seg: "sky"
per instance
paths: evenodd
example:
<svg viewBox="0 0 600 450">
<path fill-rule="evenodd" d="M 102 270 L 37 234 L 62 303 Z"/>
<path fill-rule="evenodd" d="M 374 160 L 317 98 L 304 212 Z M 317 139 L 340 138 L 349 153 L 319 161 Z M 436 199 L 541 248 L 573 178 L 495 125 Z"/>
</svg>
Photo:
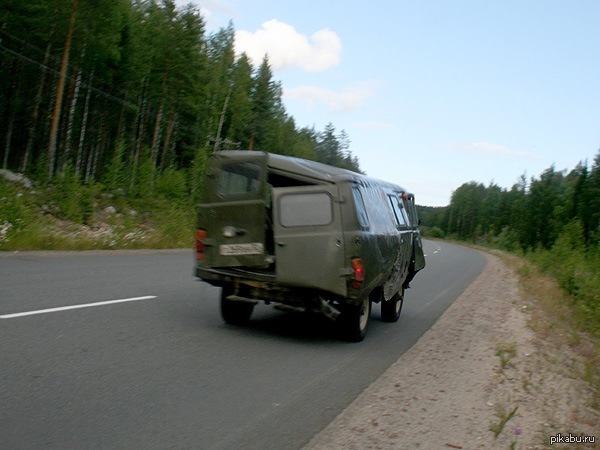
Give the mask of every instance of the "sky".
<svg viewBox="0 0 600 450">
<path fill-rule="evenodd" d="M 538 178 L 548 168 L 571 171 L 581 161 L 591 166 L 600 147 L 600 1 L 594 0 L 418 0 L 301 0 L 191 0 L 201 10 L 209 33 L 234 23 L 236 52 L 245 52 L 257 67 L 267 53 L 275 81 L 282 83 L 284 107 L 299 127 L 312 127 L 321 132 L 328 123 L 349 136 L 351 153 L 359 159 L 360 168 L 370 176 L 398 184 L 415 194 L 418 205 L 448 206 L 453 191 L 469 181 L 510 189 L 522 175 Z M 178 0 L 179 6 L 191 2 Z"/>
</svg>

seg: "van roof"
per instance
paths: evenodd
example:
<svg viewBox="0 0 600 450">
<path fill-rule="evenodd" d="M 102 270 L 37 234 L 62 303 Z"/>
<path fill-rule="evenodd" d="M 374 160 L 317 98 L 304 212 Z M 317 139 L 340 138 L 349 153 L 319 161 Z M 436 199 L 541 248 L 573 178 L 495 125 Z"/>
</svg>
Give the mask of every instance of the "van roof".
<svg viewBox="0 0 600 450">
<path fill-rule="evenodd" d="M 318 181 L 323 182 L 333 183 L 341 181 L 354 181 L 363 185 L 375 184 L 404 192 L 408 191 L 397 185 L 389 182 L 371 178 L 357 172 L 332 166 L 318 162 L 295 157 L 264 152 L 245 150 L 229 150 L 213 153 L 213 156 L 240 157 L 257 156 L 260 154 L 267 158 L 267 166 L 271 169 L 284 173 L 295 174 Z"/>
</svg>

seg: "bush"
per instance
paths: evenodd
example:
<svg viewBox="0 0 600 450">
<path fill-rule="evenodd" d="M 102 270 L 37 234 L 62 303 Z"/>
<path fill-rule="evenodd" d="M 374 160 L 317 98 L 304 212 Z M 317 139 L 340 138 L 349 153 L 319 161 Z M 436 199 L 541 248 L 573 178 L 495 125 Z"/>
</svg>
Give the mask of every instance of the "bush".
<svg viewBox="0 0 600 450">
<path fill-rule="evenodd" d="M 152 211 L 151 215 L 152 227 L 158 231 L 159 238 L 155 246 L 161 248 L 183 248 L 187 247 L 192 248 L 195 219 L 195 209 L 188 200 L 184 201 L 176 201 L 164 199 L 160 199 L 153 202 L 150 206 Z"/>
<path fill-rule="evenodd" d="M 187 188 L 186 177 L 183 171 L 180 171 L 170 168 L 164 171 L 158 178 L 155 189 L 157 194 L 164 198 L 177 199 L 183 199 L 187 197 Z"/>
<path fill-rule="evenodd" d="M 152 160 L 148 155 L 148 150 L 144 149 L 140 158 L 139 164 L 135 168 L 132 181 L 132 191 L 137 197 L 144 198 L 150 198 L 154 196 L 155 176 L 156 171 Z"/>
<path fill-rule="evenodd" d="M 9 182 L 0 178 L 0 249 L 4 244 L 9 242 L 13 237 L 24 229 L 29 221 L 29 212 L 25 201 L 23 197 L 23 193 Z"/>
<path fill-rule="evenodd" d="M 424 227 L 422 229 L 424 236 L 425 237 L 434 238 L 438 238 L 440 239 L 444 237 L 444 233 L 442 229 L 436 226 L 432 228 L 428 228 Z"/>
<path fill-rule="evenodd" d="M 126 165 L 123 159 L 125 151 L 125 144 L 120 140 L 116 145 L 112 158 L 103 177 L 102 181 L 108 190 L 113 191 L 126 188 Z"/>
<path fill-rule="evenodd" d="M 522 250 L 519 242 L 517 233 L 507 226 L 504 226 L 500 232 L 497 236 L 492 236 L 489 243 L 493 246 L 504 250 L 513 252 L 519 254 Z"/>
<path fill-rule="evenodd" d="M 560 286 L 572 299 L 577 318 L 584 328 L 600 336 L 600 252 L 598 244 L 586 250 L 584 242 L 583 227 L 579 221 L 573 221 L 565 226 L 563 230 L 550 250 L 538 249 L 530 254 L 530 259 L 534 262 L 545 272 L 556 278 Z"/>
<path fill-rule="evenodd" d="M 93 212 L 94 197 L 100 190 L 100 185 L 84 185 L 69 165 L 64 171 L 56 177 L 53 183 L 53 188 L 49 189 L 49 197 L 59 209 L 58 215 L 67 220 L 80 224 L 85 223 L 90 219 Z"/>
</svg>

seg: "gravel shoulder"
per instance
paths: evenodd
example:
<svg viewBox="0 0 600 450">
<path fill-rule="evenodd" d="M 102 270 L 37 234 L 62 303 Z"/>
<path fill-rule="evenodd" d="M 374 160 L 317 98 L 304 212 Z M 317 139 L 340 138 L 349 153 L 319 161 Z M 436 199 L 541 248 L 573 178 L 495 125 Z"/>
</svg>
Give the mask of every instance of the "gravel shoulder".
<svg viewBox="0 0 600 450">
<path fill-rule="evenodd" d="M 487 264 L 482 273 L 422 338 L 304 448 L 309 449 L 445 449 L 491 449 L 600 448 L 600 414 L 591 405 L 592 392 L 588 383 L 582 381 L 583 362 L 570 348 L 557 345 L 535 333 L 529 325 L 535 304 L 520 291 L 518 277 L 498 256 L 486 253 Z M 595 437 L 595 443 L 561 443 L 550 446 L 550 438 L 559 434 L 565 436 Z"/>
</svg>

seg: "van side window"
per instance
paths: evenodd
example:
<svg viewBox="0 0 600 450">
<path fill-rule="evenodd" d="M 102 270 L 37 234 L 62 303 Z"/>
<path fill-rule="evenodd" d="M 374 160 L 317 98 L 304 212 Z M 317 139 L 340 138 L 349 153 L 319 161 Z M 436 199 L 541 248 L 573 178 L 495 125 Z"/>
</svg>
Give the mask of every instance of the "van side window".
<svg viewBox="0 0 600 450">
<path fill-rule="evenodd" d="M 225 197 L 255 194 L 260 190 L 260 177 L 261 169 L 259 164 L 252 162 L 238 162 L 223 165 L 220 169 L 218 185 L 218 194 Z"/>
<path fill-rule="evenodd" d="M 398 225 L 405 227 L 408 225 L 408 222 L 404 208 L 400 201 L 399 197 L 396 195 L 388 195 L 388 197 Z"/>
<path fill-rule="evenodd" d="M 280 222 L 283 227 L 318 226 L 327 225 L 333 222 L 333 207 L 332 199 L 328 193 L 321 192 L 315 193 L 303 193 L 282 195 L 279 200 Z"/>
<path fill-rule="evenodd" d="M 354 203 L 358 220 L 361 227 L 365 229 L 369 229 L 369 222 L 363 197 L 358 187 L 353 187 L 352 190 L 354 199 Z"/>
</svg>

